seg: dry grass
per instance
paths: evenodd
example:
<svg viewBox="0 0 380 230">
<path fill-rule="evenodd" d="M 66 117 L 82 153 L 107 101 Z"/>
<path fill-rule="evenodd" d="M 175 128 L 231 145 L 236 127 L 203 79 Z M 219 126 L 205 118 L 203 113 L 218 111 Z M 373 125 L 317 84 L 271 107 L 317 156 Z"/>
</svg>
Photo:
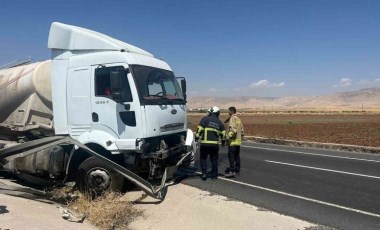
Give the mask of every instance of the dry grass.
<svg viewBox="0 0 380 230">
<path fill-rule="evenodd" d="M 102 229 L 126 229 L 129 223 L 133 221 L 133 219 L 141 214 L 141 212 L 133 208 L 131 203 L 121 199 L 122 195 L 118 193 L 112 192 L 108 192 L 102 196 L 92 200 L 85 198 L 78 199 L 74 201 L 69 203 L 69 207 L 73 208 L 73 209 L 86 214 L 88 220 L 94 225 Z"/>
<path fill-rule="evenodd" d="M 142 212 L 134 208 L 131 203 L 122 199 L 123 194 L 112 192 L 108 192 L 101 196 L 100 196 L 93 200 L 83 195 L 76 191 L 74 197 L 72 194 L 71 188 L 65 187 L 51 191 L 52 199 L 59 202 L 67 205 L 69 209 L 82 214 L 85 214 L 88 221 L 95 226 L 101 229 L 128 229 L 128 225 L 138 216 L 142 215 Z"/>
</svg>

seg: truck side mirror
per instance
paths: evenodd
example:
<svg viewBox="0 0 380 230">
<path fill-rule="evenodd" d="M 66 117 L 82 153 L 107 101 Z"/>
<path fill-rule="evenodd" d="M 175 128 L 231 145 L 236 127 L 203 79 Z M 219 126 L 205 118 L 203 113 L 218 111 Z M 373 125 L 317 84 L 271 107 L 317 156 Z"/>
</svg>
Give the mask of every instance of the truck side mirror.
<svg viewBox="0 0 380 230">
<path fill-rule="evenodd" d="M 186 79 L 183 77 L 176 77 L 177 81 L 179 79 L 181 79 L 180 84 L 181 84 L 181 88 L 185 102 L 187 101 L 186 90 Z"/>
<path fill-rule="evenodd" d="M 186 81 L 187 80 L 183 79 L 181 81 L 181 87 L 183 94 L 186 94 Z"/>
<path fill-rule="evenodd" d="M 187 80 L 183 79 L 181 81 L 181 87 L 183 94 L 183 95 L 185 102 L 187 101 L 186 88 L 186 81 Z"/>
</svg>

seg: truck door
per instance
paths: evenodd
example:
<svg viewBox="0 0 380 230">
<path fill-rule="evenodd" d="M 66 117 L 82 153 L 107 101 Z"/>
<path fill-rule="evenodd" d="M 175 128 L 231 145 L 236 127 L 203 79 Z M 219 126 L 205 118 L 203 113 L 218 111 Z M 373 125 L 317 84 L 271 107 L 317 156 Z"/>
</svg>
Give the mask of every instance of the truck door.
<svg viewBox="0 0 380 230">
<path fill-rule="evenodd" d="M 93 130 L 100 130 L 115 134 L 121 139 L 133 139 L 134 144 L 136 137 L 142 137 L 142 128 L 141 115 L 138 97 L 132 77 L 130 73 L 128 73 L 128 66 L 125 64 L 115 64 L 117 63 L 104 66 L 92 66 L 92 73 L 94 74 L 93 83 L 94 88 L 92 92 L 92 114 Z M 128 95 L 124 101 L 118 101 L 114 99 L 110 81 L 111 72 L 119 71 L 117 70 L 125 71 L 124 87 L 123 88 L 124 93 Z"/>
<path fill-rule="evenodd" d="M 68 69 L 67 98 L 67 107 L 68 123 L 70 127 L 70 132 L 73 132 L 77 127 L 81 130 L 85 127 L 91 128 L 90 126 L 92 122 L 91 119 L 91 103 L 90 92 L 91 86 L 90 81 L 91 71 L 90 67 L 82 67 L 78 68 Z"/>
</svg>

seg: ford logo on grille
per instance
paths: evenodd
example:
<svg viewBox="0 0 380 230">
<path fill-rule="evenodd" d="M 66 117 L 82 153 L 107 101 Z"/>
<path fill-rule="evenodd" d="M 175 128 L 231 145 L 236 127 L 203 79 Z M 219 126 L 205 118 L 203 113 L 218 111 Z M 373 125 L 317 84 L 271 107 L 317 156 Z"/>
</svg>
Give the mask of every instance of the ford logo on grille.
<svg viewBox="0 0 380 230">
<path fill-rule="evenodd" d="M 171 109 L 171 114 L 176 114 L 177 112 L 176 108 L 175 110 L 174 108 L 172 111 Z"/>
</svg>

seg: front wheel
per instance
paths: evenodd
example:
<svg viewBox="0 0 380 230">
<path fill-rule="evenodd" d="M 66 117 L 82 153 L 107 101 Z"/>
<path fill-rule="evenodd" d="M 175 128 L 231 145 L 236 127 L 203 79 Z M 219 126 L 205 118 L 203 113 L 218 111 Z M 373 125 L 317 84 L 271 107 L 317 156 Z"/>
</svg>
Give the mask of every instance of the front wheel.
<svg viewBox="0 0 380 230">
<path fill-rule="evenodd" d="M 77 184 L 79 185 L 79 189 L 83 192 L 87 193 L 88 192 L 94 196 L 100 195 L 108 190 L 117 191 L 122 191 L 124 184 L 125 180 L 123 176 L 115 170 L 110 167 L 105 163 L 101 160 L 95 157 L 90 157 L 81 163 L 78 169 L 77 180 Z"/>
</svg>

